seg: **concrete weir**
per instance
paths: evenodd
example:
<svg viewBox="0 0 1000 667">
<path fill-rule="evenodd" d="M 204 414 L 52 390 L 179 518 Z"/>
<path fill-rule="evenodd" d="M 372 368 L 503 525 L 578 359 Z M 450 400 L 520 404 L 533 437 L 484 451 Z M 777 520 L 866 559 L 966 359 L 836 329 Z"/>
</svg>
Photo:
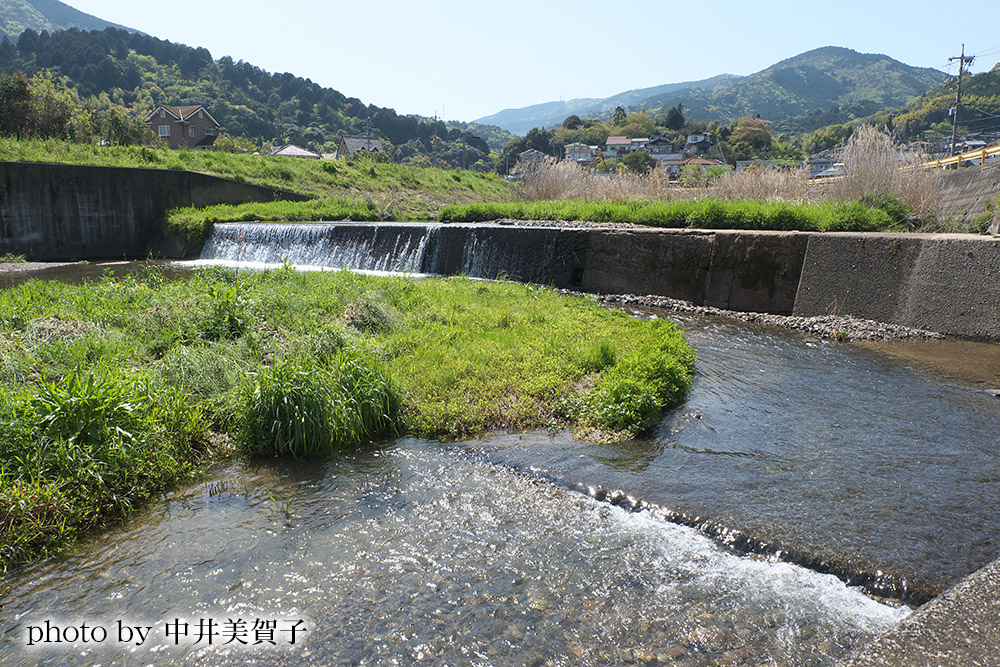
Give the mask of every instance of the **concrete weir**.
<svg viewBox="0 0 1000 667">
<path fill-rule="evenodd" d="M 727 310 L 806 316 L 837 314 L 934 331 L 953 336 L 983 340 L 1000 339 L 1000 239 L 988 236 L 941 234 L 826 233 L 523 226 L 500 224 L 447 224 L 382 223 L 373 225 L 281 225 L 233 223 L 216 226 L 201 257 L 275 262 L 284 257 L 295 263 L 492 278 L 500 277 L 595 293 L 624 293 L 665 296 Z"/>
</svg>

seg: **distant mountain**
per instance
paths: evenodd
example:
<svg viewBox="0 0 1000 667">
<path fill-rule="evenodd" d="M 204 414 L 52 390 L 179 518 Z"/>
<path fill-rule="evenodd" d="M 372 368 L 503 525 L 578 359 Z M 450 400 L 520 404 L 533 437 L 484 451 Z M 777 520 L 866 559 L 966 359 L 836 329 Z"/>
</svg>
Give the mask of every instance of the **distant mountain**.
<svg viewBox="0 0 1000 667">
<path fill-rule="evenodd" d="M 0 0 L 0 32 L 14 39 L 28 28 L 37 32 L 61 30 L 75 27 L 86 30 L 102 30 L 109 27 L 129 29 L 82 12 L 57 0 Z"/>
<path fill-rule="evenodd" d="M 524 134 L 534 127 L 552 127 L 561 123 L 567 116 L 596 117 L 610 114 L 618 106 L 639 108 L 648 100 L 657 101 L 666 96 L 674 97 L 713 92 L 726 87 L 739 80 L 739 76 L 725 74 L 699 81 L 676 83 L 628 91 L 605 98 L 580 98 L 564 101 L 542 103 L 522 108 L 506 109 L 495 114 L 478 119 L 476 123 L 496 125 L 515 133 Z"/>
<path fill-rule="evenodd" d="M 947 75 L 934 69 L 912 67 L 881 54 L 863 54 L 841 47 L 823 47 L 784 60 L 762 71 L 743 77 L 724 75 L 698 82 L 675 84 L 627 92 L 602 100 L 576 100 L 566 103 L 547 103 L 521 109 L 503 111 L 480 121 L 488 121 L 515 132 L 525 132 L 544 118 L 547 127 L 559 124 L 568 114 L 605 116 L 618 105 L 634 111 L 643 106 L 652 113 L 662 112 L 678 103 L 683 105 L 685 116 L 698 120 L 715 120 L 729 122 L 743 115 L 757 115 L 774 122 L 780 128 L 794 132 L 808 131 L 829 123 L 867 115 L 884 108 L 901 106 L 946 81 Z"/>
</svg>

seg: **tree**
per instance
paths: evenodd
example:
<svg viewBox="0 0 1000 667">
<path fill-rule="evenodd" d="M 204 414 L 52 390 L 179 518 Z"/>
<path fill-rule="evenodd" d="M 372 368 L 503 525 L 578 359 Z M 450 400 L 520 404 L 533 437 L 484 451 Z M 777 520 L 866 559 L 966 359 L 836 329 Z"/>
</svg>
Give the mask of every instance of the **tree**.
<svg viewBox="0 0 1000 667">
<path fill-rule="evenodd" d="M 27 120 L 30 108 L 31 96 L 31 90 L 26 76 L 22 71 L 12 75 L 0 74 L 0 134 L 22 136 L 27 129 Z"/>
<path fill-rule="evenodd" d="M 745 116 L 738 119 L 731 125 L 728 135 L 728 142 L 734 154 L 726 156 L 734 160 L 757 159 L 764 158 L 772 143 L 772 138 L 768 122 L 761 119 Z"/>
<path fill-rule="evenodd" d="M 682 104 L 678 103 L 675 107 L 668 108 L 664 125 L 667 128 L 673 130 L 681 130 L 686 122 L 682 112 Z"/>
<path fill-rule="evenodd" d="M 630 172 L 642 175 L 648 174 L 651 169 L 655 168 L 657 161 L 649 154 L 642 152 L 634 152 L 627 155 L 622 161 L 625 166 Z"/>
<path fill-rule="evenodd" d="M 578 115 L 572 115 L 563 120 L 562 127 L 568 130 L 574 130 L 580 127 L 583 123 L 583 122 Z"/>
<path fill-rule="evenodd" d="M 617 106 L 613 112 L 612 123 L 616 125 L 624 124 L 626 120 L 627 116 L 626 112 L 622 106 Z"/>
</svg>

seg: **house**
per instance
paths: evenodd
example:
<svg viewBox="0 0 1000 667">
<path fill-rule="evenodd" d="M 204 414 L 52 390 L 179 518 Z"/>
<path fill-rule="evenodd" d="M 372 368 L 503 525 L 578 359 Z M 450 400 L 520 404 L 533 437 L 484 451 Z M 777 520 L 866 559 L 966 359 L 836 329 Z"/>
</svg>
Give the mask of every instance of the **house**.
<svg viewBox="0 0 1000 667">
<path fill-rule="evenodd" d="M 809 178 L 817 178 L 820 174 L 833 168 L 837 161 L 833 155 L 816 154 L 811 156 L 806 160 L 805 165 L 809 172 Z"/>
<path fill-rule="evenodd" d="M 164 140 L 171 149 L 205 147 L 212 146 L 224 128 L 220 125 L 203 106 L 176 106 L 160 105 L 146 116 L 146 120 L 155 134 Z"/>
<path fill-rule="evenodd" d="M 632 138 L 631 141 L 630 152 L 647 152 L 647 145 L 651 139 L 645 138 Z"/>
<path fill-rule="evenodd" d="M 270 156 L 293 157 L 316 159 L 320 159 L 321 155 L 295 145 L 287 145 L 274 148 L 269 154 Z"/>
<path fill-rule="evenodd" d="M 652 156 L 663 154 L 675 154 L 674 145 L 673 141 L 662 136 L 651 136 L 645 145 L 644 150 Z"/>
<path fill-rule="evenodd" d="M 552 157 L 536 149 L 529 149 L 518 154 L 518 164 L 542 164 L 552 160 Z"/>
<path fill-rule="evenodd" d="M 624 136 L 608 136 L 606 143 L 605 157 L 617 160 L 630 152 L 632 147 L 632 139 Z"/>
<path fill-rule="evenodd" d="M 693 154 L 698 155 L 708 153 L 713 146 L 711 133 L 707 132 L 694 132 L 686 136 L 685 150 Z"/>
<path fill-rule="evenodd" d="M 337 154 L 337 159 L 342 160 L 346 160 L 356 156 L 363 152 L 374 153 L 385 153 L 385 147 L 380 138 L 369 136 L 364 136 L 342 135 Z"/>
<path fill-rule="evenodd" d="M 601 154 L 598 147 L 579 143 L 573 143 L 565 145 L 565 160 L 577 163 L 588 164 Z"/>
</svg>

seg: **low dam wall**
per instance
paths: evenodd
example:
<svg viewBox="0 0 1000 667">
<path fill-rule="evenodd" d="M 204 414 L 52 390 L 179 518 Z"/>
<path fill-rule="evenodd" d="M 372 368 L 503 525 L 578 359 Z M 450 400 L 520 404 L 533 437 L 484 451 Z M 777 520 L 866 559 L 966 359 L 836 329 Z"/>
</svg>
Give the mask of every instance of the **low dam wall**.
<svg viewBox="0 0 1000 667">
<path fill-rule="evenodd" d="M 236 203 L 308 198 L 300 195 L 192 172 L 148 169 L 0 162 L 0 253 L 22 254 L 33 260 L 51 260 L 144 257 L 150 249 L 151 241 L 158 231 L 156 220 L 169 209 L 180 206 L 203 206 L 220 203 Z"/>
</svg>

